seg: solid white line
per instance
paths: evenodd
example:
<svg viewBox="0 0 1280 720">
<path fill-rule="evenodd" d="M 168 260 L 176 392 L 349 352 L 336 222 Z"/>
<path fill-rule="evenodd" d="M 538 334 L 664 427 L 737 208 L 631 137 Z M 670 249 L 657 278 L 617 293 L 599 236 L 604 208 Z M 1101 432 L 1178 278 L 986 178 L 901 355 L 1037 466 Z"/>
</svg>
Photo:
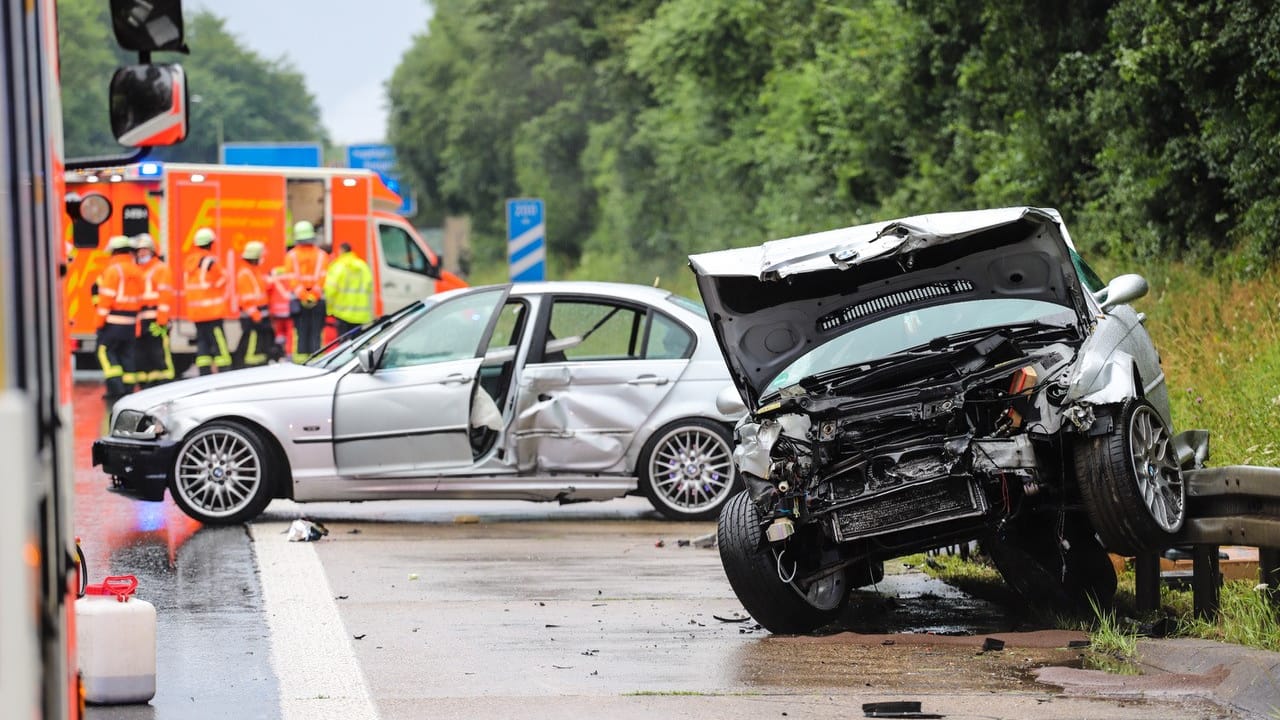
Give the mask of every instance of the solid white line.
<svg viewBox="0 0 1280 720">
<path fill-rule="evenodd" d="M 353 649 L 350 636 L 341 619 L 329 584 L 314 547 L 310 543 L 286 541 L 287 523 L 262 523 L 249 526 L 260 574 L 264 609 L 270 634 L 272 664 L 279 686 L 282 720 L 376 720 L 378 716 Z"/>
</svg>

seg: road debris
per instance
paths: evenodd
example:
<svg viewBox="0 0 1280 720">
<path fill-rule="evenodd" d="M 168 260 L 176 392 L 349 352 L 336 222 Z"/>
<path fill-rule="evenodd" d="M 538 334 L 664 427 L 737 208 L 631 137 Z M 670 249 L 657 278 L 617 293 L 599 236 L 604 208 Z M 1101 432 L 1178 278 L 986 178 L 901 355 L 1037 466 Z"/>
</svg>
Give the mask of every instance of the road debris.
<svg viewBox="0 0 1280 720">
<path fill-rule="evenodd" d="M 982 652 L 991 651 L 1002 651 L 1005 646 L 1005 641 L 996 638 L 986 637 L 982 646 Z"/>
<path fill-rule="evenodd" d="M 737 614 L 730 616 L 721 616 L 713 614 L 713 618 L 719 621 L 727 623 L 739 623 L 748 621 L 751 617 Z"/>
<path fill-rule="evenodd" d="M 900 718 L 923 719 L 936 719 L 945 717 L 944 715 L 932 713 L 926 713 L 922 711 L 922 703 L 918 701 L 888 701 L 884 702 L 863 703 L 862 707 L 865 717 L 874 718 Z"/>
<path fill-rule="evenodd" d="M 323 524 L 301 518 L 294 521 L 290 526 L 287 532 L 287 540 L 291 542 L 310 542 L 315 541 L 329 534 L 328 530 Z"/>
<path fill-rule="evenodd" d="M 666 544 L 664 540 L 662 539 L 658 539 L 655 543 L 655 547 L 659 548 L 663 548 Z"/>
<path fill-rule="evenodd" d="M 360 640 L 364 639 L 367 635 L 368 634 L 360 634 L 356 635 L 352 635 L 355 640 Z"/>
</svg>

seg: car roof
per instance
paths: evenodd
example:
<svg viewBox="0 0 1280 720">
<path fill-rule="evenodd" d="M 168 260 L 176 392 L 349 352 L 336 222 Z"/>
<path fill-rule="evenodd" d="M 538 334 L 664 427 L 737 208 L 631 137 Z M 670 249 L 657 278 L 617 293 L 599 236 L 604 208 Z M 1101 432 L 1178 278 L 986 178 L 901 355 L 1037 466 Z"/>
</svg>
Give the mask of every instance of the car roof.
<svg viewBox="0 0 1280 720">
<path fill-rule="evenodd" d="M 637 284 L 593 281 L 543 281 L 496 284 L 462 289 L 462 293 L 484 287 L 501 287 L 510 286 L 513 296 L 526 296 L 550 293 L 588 295 L 656 304 L 673 294 L 667 289 Z"/>
</svg>

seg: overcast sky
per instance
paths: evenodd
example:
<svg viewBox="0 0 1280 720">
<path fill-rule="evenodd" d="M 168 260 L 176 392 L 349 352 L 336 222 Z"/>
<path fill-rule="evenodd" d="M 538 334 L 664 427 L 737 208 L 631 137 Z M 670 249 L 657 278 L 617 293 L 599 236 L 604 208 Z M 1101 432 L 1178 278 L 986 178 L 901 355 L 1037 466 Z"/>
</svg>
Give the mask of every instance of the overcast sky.
<svg viewBox="0 0 1280 720">
<path fill-rule="evenodd" d="M 188 10 L 207 9 L 226 19 L 228 29 L 248 47 L 270 59 L 285 57 L 305 76 L 308 87 L 318 101 L 322 118 L 333 142 L 340 145 L 385 140 L 387 111 L 384 86 L 415 34 L 424 32 L 432 12 L 428 0 L 252 0 L 188 0 Z"/>
</svg>

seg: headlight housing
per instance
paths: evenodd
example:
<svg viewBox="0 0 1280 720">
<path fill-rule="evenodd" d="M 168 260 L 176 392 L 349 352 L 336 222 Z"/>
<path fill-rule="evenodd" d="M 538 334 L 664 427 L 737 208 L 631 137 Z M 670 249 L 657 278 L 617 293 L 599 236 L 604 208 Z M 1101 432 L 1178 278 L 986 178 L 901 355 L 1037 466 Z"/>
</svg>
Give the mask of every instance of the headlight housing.
<svg viewBox="0 0 1280 720">
<path fill-rule="evenodd" d="M 112 436 L 130 439 L 153 439 L 165 433 L 166 429 L 163 423 L 156 415 L 136 410 L 123 410 L 116 417 L 112 430 Z"/>
</svg>

